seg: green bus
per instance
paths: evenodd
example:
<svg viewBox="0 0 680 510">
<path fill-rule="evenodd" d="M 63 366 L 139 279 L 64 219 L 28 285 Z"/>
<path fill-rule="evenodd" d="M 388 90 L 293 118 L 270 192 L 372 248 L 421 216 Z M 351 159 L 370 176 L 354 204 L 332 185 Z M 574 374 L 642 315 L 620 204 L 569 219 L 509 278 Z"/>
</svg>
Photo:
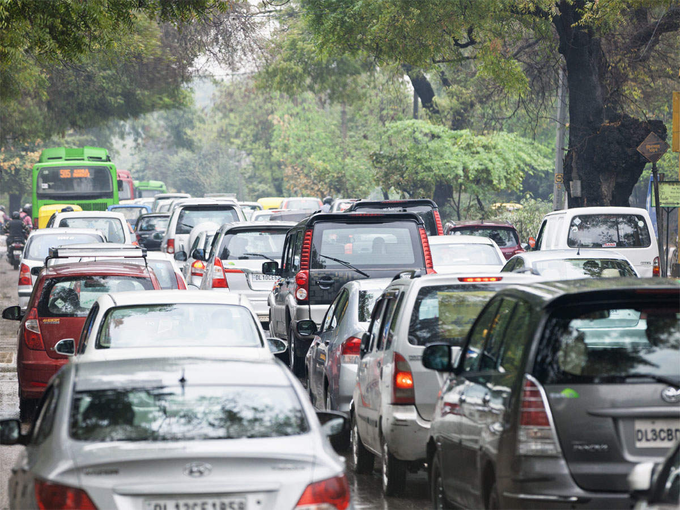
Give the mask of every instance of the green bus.
<svg viewBox="0 0 680 510">
<path fill-rule="evenodd" d="M 44 149 L 40 156 L 39 162 L 34 165 L 32 173 L 32 214 L 34 225 L 37 225 L 40 206 L 63 203 L 79 205 L 84 211 L 106 211 L 109 206 L 119 203 L 116 166 L 112 163 L 107 149 L 86 146 L 82 148 L 67 148 L 63 147 Z"/>
<path fill-rule="evenodd" d="M 151 198 L 158 194 L 163 193 L 167 193 L 167 188 L 163 181 L 150 180 L 148 181 L 134 181 L 135 198 Z"/>
</svg>

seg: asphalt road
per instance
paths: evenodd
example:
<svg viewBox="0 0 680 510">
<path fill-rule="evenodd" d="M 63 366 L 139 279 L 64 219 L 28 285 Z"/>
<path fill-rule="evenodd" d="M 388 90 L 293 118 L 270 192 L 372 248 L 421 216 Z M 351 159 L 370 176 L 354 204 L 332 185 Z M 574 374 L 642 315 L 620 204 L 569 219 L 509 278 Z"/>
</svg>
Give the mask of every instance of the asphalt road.
<svg viewBox="0 0 680 510">
<path fill-rule="evenodd" d="M 431 508 L 428 494 L 429 490 L 426 476 L 424 472 L 408 475 L 406 488 L 401 498 L 384 498 L 382 494 L 379 471 L 381 466 L 379 461 L 375 462 L 376 471 L 369 475 L 355 475 L 351 468 L 351 455 L 347 454 L 347 473 L 356 509 L 403 510 L 419 510 Z M 16 360 L 16 332 L 18 323 L 0 319 L 0 418 L 19 418 L 19 412 L 17 391 Z M 5 237 L 0 235 L 0 310 L 18 303 L 17 289 L 18 271 L 14 271 L 5 259 Z M 23 447 L 19 446 L 12 447 L 2 446 L 0 450 L 0 510 L 8 508 L 7 487 L 10 471 Z"/>
</svg>

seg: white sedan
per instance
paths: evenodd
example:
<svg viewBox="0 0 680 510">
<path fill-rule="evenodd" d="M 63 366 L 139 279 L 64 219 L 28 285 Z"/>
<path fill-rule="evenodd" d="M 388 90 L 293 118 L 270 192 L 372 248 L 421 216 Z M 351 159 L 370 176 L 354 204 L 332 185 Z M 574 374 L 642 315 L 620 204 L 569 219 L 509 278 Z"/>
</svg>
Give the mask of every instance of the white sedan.
<svg viewBox="0 0 680 510">
<path fill-rule="evenodd" d="M 97 230 L 101 232 L 109 243 L 133 244 L 137 241 L 132 239 L 132 233 L 126 219 L 121 213 L 110 211 L 78 211 L 76 212 L 59 212 L 54 214 L 47 223 L 47 228 L 68 228 L 91 229 Z"/>
<path fill-rule="evenodd" d="M 501 250 L 493 240 L 484 237 L 452 235 L 434 236 L 428 238 L 433 261 L 434 270 L 439 274 L 452 274 L 464 272 L 469 273 L 498 273 L 506 262 Z"/>
<path fill-rule="evenodd" d="M 164 357 L 181 358 L 198 357 L 255 360 L 271 359 L 273 355 L 285 351 L 287 345 L 283 340 L 267 338 L 247 298 L 237 294 L 190 291 L 161 291 L 145 293 L 149 296 L 134 295 L 143 293 L 126 292 L 103 295 L 97 300 L 86 320 L 76 350 L 75 339 L 62 339 L 54 348 L 60 354 L 75 356 L 71 360 L 79 362 Z"/>
</svg>

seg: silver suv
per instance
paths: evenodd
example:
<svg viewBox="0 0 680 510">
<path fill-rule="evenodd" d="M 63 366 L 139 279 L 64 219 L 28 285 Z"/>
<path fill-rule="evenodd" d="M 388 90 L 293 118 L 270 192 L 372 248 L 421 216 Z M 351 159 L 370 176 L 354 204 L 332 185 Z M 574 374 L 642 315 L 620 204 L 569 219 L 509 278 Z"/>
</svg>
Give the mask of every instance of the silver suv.
<svg viewBox="0 0 680 510">
<path fill-rule="evenodd" d="M 395 278 L 375 304 L 368 331 L 362 337 L 356 385 L 350 410 L 352 421 L 351 439 L 355 472 L 366 473 L 372 471 L 375 455 L 382 458 L 382 484 L 385 495 L 397 495 L 403 490 L 407 470 L 414 471 L 424 466 L 429 429 L 443 375 L 423 367 L 421 359 L 426 345 L 435 342 L 444 342 L 459 348 L 478 313 L 498 290 L 507 285 L 540 281 L 535 276 L 502 274 L 492 275 L 466 274 L 414 277 L 417 272 L 405 272 Z"/>
</svg>

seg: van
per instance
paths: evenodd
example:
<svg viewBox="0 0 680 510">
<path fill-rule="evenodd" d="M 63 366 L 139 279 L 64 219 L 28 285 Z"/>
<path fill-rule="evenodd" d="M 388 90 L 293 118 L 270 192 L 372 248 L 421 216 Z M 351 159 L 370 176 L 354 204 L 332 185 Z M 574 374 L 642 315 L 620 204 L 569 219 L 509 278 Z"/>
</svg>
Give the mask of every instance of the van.
<svg viewBox="0 0 680 510">
<path fill-rule="evenodd" d="M 533 249 L 542 250 L 589 248 L 613 249 L 626 257 L 634 266 L 640 277 L 659 276 L 659 254 L 658 247 L 649 215 L 645 209 L 628 207 L 586 207 L 557 211 L 547 214 L 542 221 Z"/>
</svg>

